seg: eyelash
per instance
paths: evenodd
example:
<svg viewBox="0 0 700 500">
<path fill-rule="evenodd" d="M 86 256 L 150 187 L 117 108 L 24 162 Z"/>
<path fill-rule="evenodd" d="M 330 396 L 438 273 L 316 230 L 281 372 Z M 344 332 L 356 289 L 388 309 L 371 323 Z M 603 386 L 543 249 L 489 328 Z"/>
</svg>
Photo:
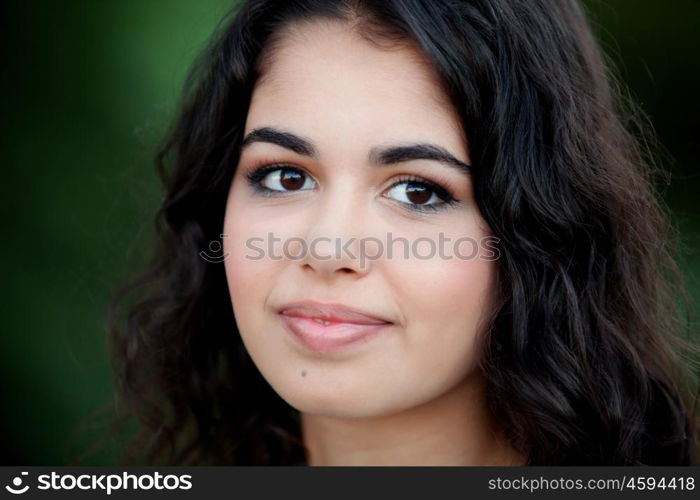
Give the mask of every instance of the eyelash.
<svg viewBox="0 0 700 500">
<path fill-rule="evenodd" d="M 408 183 L 417 184 L 430 190 L 443 202 L 436 205 L 427 205 L 409 204 L 395 200 L 409 210 L 416 212 L 435 212 L 450 207 L 458 202 L 449 189 L 439 184 L 419 177 L 408 175 L 402 175 L 386 190 L 388 191 L 401 184 Z M 277 170 L 290 170 L 312 178 L 312 176 L 304 170 L 289 164 L 281 163 L 265 163 L 254 168 L 245 174 L 245 176 L 249 184 L 257 193 L 267 197 L 285 195 L 287 192 L 275 190 L 262 186 L 261 181 L 270 173 Z"/>
</svg>

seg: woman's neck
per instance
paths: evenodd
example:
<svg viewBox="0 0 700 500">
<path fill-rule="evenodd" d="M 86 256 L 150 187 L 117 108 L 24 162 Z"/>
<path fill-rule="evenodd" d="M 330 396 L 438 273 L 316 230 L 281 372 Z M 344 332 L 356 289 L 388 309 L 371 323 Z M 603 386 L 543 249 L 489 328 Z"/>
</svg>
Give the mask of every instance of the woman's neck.
<svg viewBox="0 0 700 500">
<path fill-rule="evenodd" d="M 525 461 L 510 445 L 501 433 L 497 431 L 487 411 L 483 396 L 483 383 L 481 377 L 476 376 L 467 379 L 450 391 L 427 403 L 392 415 L 363 419 L 343 419 L 302 413 L 301 419 L 304 442 L 309 453 L 308 464 L 314 466 L 337 465 L 521 465 Z"/>
</svg>

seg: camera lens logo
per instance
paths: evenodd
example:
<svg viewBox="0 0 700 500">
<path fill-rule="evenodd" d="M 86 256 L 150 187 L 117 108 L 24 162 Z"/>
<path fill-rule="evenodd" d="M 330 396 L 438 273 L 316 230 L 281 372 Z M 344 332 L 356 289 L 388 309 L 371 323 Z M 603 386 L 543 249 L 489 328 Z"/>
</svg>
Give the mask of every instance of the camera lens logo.
<svg viewBox="0 0 700 500">
<path fill-rule="evenodd" d="M 29 485 L 25 485 L 24 487 L 21 487 L 22 483 L 22 477 L 18 476 L 12 479 L 12 484 L 14 487 L 7 485 L 5 486 L 6 490 L 13 494 L 23 494 L 29 489 Z M 21 472 L 21 476 L 27 476 L 29 472 Z"/>
<path fill-rule="evenodd" d="M 221 263 L 228 258 L 229 254 L 227 253 L 224 254 L 223 251 L 222 243 L 216 240 L 209 243 L 209 251 L 212 253 L 208 253 L 205 251 L 200 251 L 199 254 L 201 258 L 207 262 L 217 264 Z M 221 234 L 221 239 L 226 237 L 229 235 Z"/>
</svg>

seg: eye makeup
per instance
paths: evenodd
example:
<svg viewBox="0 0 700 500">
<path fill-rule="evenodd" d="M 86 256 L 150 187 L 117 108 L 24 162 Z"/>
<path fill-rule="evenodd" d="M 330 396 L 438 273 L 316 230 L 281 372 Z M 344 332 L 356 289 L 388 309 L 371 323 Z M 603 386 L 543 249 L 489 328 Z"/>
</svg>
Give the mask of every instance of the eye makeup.
<svg viewBox="0 0 700 500">
<path fill-rule="evenodd" d="M 382 195 L 398 204 L 401 208 L 420 213 L 435 212 L 447 209 L 459 203 L 452 193 L 449 182 L 445 180 L 432 181 L 419 176 L 403 174 L 394 179 L 392 183 L 384 192 L 394 193 L 397 197 Z M 263 161 L 247 170 L 244 175 L 255 194 L 267 197 L 288 196 L 296 192 L 312 190 L 317 184 L 315 180 L 306 170 L 291 164 L 282 162 L 269 162 Z M 313 183 L 313 187 L 305 189 L 273 189 L 265 185 L 265 181 L 273 174 L 276 174 L 273 179 L 282 187 L 281 179 L 292 179 L 291 186 L 298 186 L 299 177 L 305 178 Z M 402 185 L 406 185 L 405 189 L 396 189 Z M 307 186 L 306 180 L 302 185 Z M 432 199 L 433 203 L 426 203 Z"/>
<path fill-rule="evenodd" d="M 307 190 L 309 189 L 292 189 L 295 181 L 298 185 L 299 178 L 313 179 L 310 175 L 296 167 L 286 164 L 266 164 L 246 174 L 247 181 L 257 192 L 269 194 L 278 193 L 289 193 L 297 191 Z M 279 172 L 276 179 L 280 186 L 288 189 L 273 189 L 264 185 L 263 181 L 272 174 Z M 286 180 L 288 185 L 290 180 L 292 185 L 285 186 L 281 183 Z M 301 187 L 307 184 L 305 181 Z"/>
<path fill-rule="evenodd" d="M 407 202 L 391 198 L 408 207 L 412 210 L 423 212 L 433 212 L 447 208 L 459 202 L 452 194 L 448 188 L 444 187 L 437 183 L 412 175 L 400 175 L 388 189 L 389 193 L 404 183 L 409 189 L 405 189 Z M 431 204 L 416 202 L 409 198 L 411 194 L 416 194 L 420 197 L 425 197 L 426 193 L 429 193 L 428 200 L 436 199 L 440 202 Z"/>
</svg>

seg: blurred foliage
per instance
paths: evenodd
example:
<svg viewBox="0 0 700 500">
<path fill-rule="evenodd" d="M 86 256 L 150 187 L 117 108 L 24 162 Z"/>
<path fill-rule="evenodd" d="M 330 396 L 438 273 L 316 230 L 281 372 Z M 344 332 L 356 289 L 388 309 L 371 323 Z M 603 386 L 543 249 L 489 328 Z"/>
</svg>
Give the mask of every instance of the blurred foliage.
<svg viewBox="0 0 700 500">
<path fill-rule="evenodd" d="M 230 0 L 144 0 L 55 2 L 35 0 L 0 3 L 0 49 L 2 53 L 0 116 L 1 205 L 5 218 L 2 240 L 2 312 L 0 344 L 0 464 L 62 465 L 89 451 L 81 464 L 115 464 L 125 437 L 106 433 L 112 418 L 113 387 L 104 334 L 105 309 L 112 289 L 145 262 L 153 217 L 161 194 L 151 158 L 173 113 L 186 70 L 223 14 L 230 8 Z M 666 152 L 662 160 L 673 173 L 672 184 L 663 191 L 684 240 L 683 262 L 695 297 L 700 297 L 700 225 L 699 176 L 694 167 L 700 152 L 697 137 L 700 119 L 700 43 L 697 37 L 700 2 L 685 0 L 663 3 L 650 0 L 590 0 L 586 2 L 601 42 L 634 97 L 649 117 Z"/>
</svg>

